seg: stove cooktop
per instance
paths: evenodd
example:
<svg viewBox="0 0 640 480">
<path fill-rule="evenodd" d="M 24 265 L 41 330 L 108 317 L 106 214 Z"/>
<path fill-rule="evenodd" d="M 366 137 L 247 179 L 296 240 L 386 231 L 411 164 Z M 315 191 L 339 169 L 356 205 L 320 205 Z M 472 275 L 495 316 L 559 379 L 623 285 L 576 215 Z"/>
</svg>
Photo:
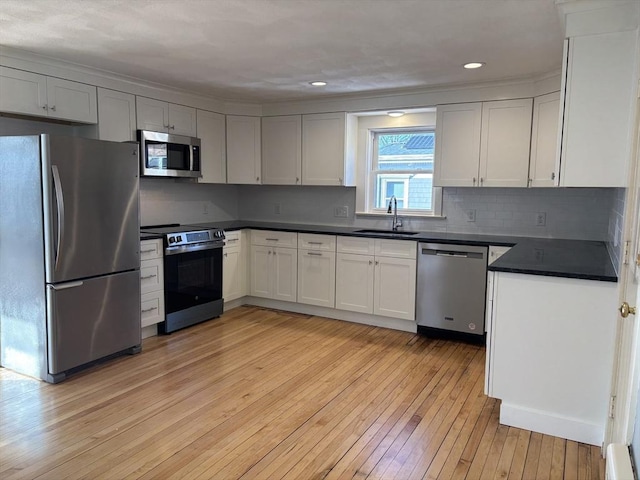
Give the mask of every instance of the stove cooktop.
<svg viewBox="0 0 640 480">
<path fill-rule="evenodd" d="M 159 225 L 145 226 L 141 227 L 141 232 L 155 234 L 163 236 L 165 246 L 182 246 L 191 244 L 224 240 L 225 236 L 223 230 L 210 224 L 210 226 L 194 225 L 166 224 L 168 225 Z"/>
</svg>

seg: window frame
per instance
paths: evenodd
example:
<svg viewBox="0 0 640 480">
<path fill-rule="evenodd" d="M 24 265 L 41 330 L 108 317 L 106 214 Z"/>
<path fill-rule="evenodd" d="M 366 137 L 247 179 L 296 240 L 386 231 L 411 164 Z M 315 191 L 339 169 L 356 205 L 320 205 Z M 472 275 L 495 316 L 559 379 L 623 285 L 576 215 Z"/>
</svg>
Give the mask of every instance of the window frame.
<svg viewBox="0 0 640 480">
<path fill-rule="evenodd" d="M 383 207 L 377 207 L 376 203 L 378 199 L 376 186 L 378 179 L 378 175 L 407 175 L 405 194 L 405 202 L 409 203 L 409 176 L 421 173 L 431 174 L 434 180 L 435 160 L 435 151 L 433 161 L 433 168 L 429 170 L 408 169 L 404 170 L 380 170 L 378 155 L 378 137 L 381 135 L 398 133 L 399 134 L 426 132 L 436 134 L 435 126 L 413 126 L 409 127 L 385 127 L 369 129 L 367 151 L 366 174 L 366 187 L 365 206 L 367 214 L 387 215 L 388 204 Z M 405 216 L 436 217 L 440 217 L 442 210 L 442 188 L 432 186 L 432 209 L 398 209 L 398 215 Z"/>
</svg>

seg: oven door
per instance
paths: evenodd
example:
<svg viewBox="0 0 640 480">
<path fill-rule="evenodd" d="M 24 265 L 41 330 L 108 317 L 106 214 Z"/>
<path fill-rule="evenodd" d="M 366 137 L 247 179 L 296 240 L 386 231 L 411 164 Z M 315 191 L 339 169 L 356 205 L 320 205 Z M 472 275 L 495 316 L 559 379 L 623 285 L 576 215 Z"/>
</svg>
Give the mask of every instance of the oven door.
<svg viewBox="0 0 640 480">
<path fill-rule="evenodd" d="M 165 297 L 165 310 L 168 317 L 173 313 L 222 300 L 222 246 L 217 246 L 213 248 L 194 251 L 187 251 L 170 255 L 165 255 L 164 259 Z"/>
</svg>

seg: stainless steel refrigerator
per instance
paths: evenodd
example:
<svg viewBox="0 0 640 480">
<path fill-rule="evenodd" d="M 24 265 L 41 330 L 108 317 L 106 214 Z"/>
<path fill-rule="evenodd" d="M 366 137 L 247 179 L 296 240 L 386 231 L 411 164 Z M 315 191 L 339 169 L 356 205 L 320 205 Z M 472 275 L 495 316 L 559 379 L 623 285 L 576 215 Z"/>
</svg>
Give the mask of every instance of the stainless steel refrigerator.
<svg viewBox="0 0 640 480">
<path fill-rule="evenodd" d="M 108 142 L 81 138 L 41 135 L 35 136 L 0 137 L 0 366 L 53 383 L 61 381 L 71 372 L 96 360 L 121 352 L 137 353 L 141 344 L 139 255 L 139 164 L 137 144 Z"/>
</svg>

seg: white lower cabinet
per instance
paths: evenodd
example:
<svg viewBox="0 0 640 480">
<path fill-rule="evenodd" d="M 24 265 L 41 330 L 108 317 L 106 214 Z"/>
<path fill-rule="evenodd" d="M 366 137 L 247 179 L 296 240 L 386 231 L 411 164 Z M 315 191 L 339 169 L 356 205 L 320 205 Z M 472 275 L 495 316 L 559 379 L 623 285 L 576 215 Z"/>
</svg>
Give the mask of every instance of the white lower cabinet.
<svg viewBox="0 0 640 480">
<path fill-rule="evenodd" d="M 297 233 L 270 231 L 254 231 L 251 235 L 251 285 L 250 292 L 252 296 L 292 302 L 296 302 L 297 298 Z"/>
<path fill-rule="evenodd" d="M 299 234 L 298 266 L 297 287 L 297 299 L 298 303 L 334 308 L 335 304 L 336 270 L 335 236 Z"/>
<path fill-rule="evenodd" d="M 344 243 L 341 236 L 337 243 L 336 272 L 336 308 L 351 311 L 408 320 L 415 320 L 416 257 L 416 243 L 402 240 L 362 239 L 347 238 Z M 361 254 L 368 251 L 371 254 Z"/>
<path fill-rule="evenodd" d="M 158 239 L 151 240 L 143 240 L 140 245 L 141 259 L 140 273 L 141 283 L 141 326 L 144 328 L 158 323 L 164 321 L 165 317 L 164 292 L 164 280 L 162 248 L 162 240 Z"/>
<path fill-rule="evenodd" d="M 223 249 L 223 300 L 227 302 L 240 298 L 246 295 L 246 282 L 245 278 L 246 266 L 244 241 L 245 233 L 242 231 L 226 232 L 226 243 Z"/>
</svg>

